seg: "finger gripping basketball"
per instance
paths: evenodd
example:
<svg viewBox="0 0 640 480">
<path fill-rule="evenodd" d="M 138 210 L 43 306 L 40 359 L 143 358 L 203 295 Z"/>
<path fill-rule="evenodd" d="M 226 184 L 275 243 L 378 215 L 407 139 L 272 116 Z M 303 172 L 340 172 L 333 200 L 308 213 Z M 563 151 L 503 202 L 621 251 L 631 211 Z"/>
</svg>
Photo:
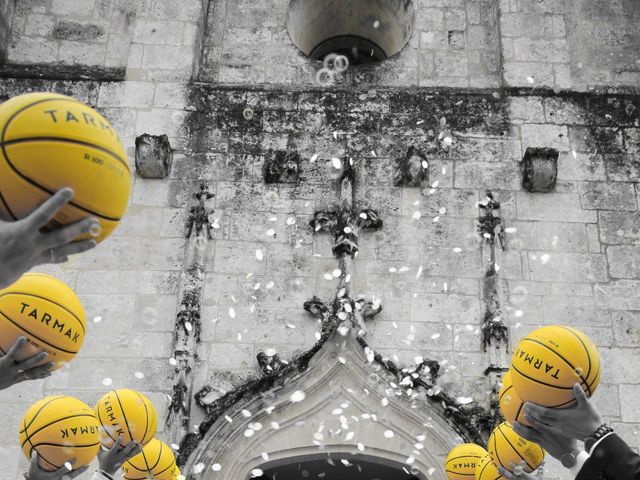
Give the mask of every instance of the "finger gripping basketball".
<svg viewBox="0 0 640 480">
<path fill-rule="evenodd" d="M 131 186 L 131 173 L 125 151 L 114 130 L 106 119 L 90 107 L 70 97 L 49 93 L 32 93 L 12 98 L 0 106 L 0 218 L 7 220 L 17 220 L 27 216 L 62 187 L 72 187 L 75 193 L 73 198 L 50 222 L 49 227 L 66 225 L 89 216 L 97 218 L 101 224 L 101 234 L 96 240 L 101 241 L 113 231 L 126 210 Z"/>
<path fill-rule="evenodd" d="M 599 383 L 601 367 L 599 354 L 593 342 L 583 333 L 575 329 L 562 326 L 547 326 L 533 331 L 520 341 L 513 355 L 511 365 L 511 378 L 516 391 L 523 401 L 528 401 L 552 408 L 568 408 L 576 402 L 572 389 L 574 384 L 579 383 L 589 398 L 594 393 Z"/>
<path fill-rule="evenodd" d="M 19 438 L 22 449 L 26 457 L 30 459 L 34 450 L 38 453 L 40 467 L 49 471 L 55 470 L 64 466 L 65 462 L 75 459 L 74 470 L 89 464 L 97 455 L 100 445 L 99 423 L 94 413 L 86 404 L 72 397 L 55 396 L 45 398 L 31 406 L 24 416 L 20 425 Z"/>
<path fill-rule="evenodd" d="M 52 276 L 40 273 L 27 273 L 11 286 L 0 291 L 0 353 L 6 354 L 20 336 L 26 337 L 27 343 L 16 360 L 21 361 L 40 352 L 45 352 L 49 355 L 40 364 L 53 362 L 58 369 L 73 359 L 83 345 L 85 334 L 86 322 L 84 310 L 77 296 L 69 286 Z"/>
</svg>

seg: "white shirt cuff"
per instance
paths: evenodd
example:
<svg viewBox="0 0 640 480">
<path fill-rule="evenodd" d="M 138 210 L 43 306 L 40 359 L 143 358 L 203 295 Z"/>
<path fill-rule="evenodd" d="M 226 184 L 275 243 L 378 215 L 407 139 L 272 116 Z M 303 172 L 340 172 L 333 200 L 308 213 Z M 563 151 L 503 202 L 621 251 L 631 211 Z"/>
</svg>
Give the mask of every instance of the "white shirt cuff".
<svg viewBox="0 0 640 480">
<path fill-rule="evenodd" d="M 606 438 L 614 432 L 609 432 L 597 441 L 594 444 L 591 449 L 588 453 L 589 453 L 590 456 L 592 453 L 598 445 L 601 442 Z"/>
<path fill-rule="evenodd" d="M 578 453 L 576 457 L 576 464 L 572 467 L 568 469 L 572 479 L 575 479 L 578 475 L 584 464 L 589 458 L 590 454 L 583 450 Z"/>
<path fill-rule="evenodd" d="M 99 470 L 95 472 L 91 480 L 109 480 L 109 478 L 99 471 Z"/>
</svg>

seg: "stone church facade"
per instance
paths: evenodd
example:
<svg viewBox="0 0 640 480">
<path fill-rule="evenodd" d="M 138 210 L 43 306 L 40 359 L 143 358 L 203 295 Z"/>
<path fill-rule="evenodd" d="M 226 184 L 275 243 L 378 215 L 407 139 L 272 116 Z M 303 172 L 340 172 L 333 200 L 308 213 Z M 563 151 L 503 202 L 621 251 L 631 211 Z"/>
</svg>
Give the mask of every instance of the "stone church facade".
<svg viewBox="0 0 640 480">
<path fill-rule="evenodd" d="M 640 7 L 631 0 L 454 0 L 422 0 L 327 2 L 275 0 L 2 0 L 0 30 L 0 93 L 3 99 L 29 91 L 54 91 L 71 95 L 97 108 L 114 124 L 137 171 L 128 213 L 116 233 L 96 250 L 47 271 L 66 281 L 80 295 L 90 323 L 85 345 L 73 363 L 44 382 L 23 384 L 0 394 L 0 417 L 7 433 L 0 441 L 0 461 L 7 478 L 20 478 L 26 464 L 17 444 L 17 423 L 29 404 L 49 394 L 69 394 L 93 404 L 106 389 L 134 388 L 149 394 L 162 416 L 159 437 L 174 446 L 188 479 L 249 478 L 254 468 L 269 472 L 303 472 L 313 479 L 330 460 L 365 477 L 368 467 L 387 468 L 395 478 L 443 478 L 442 457 L 460 439 L 482 442 L 497 420 L 494 392 L 517 339 L 538 326 L 559 323 L 583 329 L 598 345 L 605 366 L 595 401 L 607 419 L 635 449 L 640 447 L 640 378 L 635 367 L 640 361 L 640 66 Z M 322 64 L 308 57 L 327 31 L 350 21 L 365 29 L 357 37 L 377 61 L 351 66 L 328 83 L 318 80 Z M 563 469 L 553 459 L 546 462 L 544 478 L 563 478 Z M 323 28 L 310 29 L 309 17 Z"/>
</svg>

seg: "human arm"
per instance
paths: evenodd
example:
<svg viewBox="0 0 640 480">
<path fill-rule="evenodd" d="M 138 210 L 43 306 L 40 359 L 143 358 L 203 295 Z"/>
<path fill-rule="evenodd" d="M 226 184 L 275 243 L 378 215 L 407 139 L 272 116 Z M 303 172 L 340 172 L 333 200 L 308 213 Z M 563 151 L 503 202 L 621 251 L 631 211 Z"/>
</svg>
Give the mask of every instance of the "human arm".
<svg viewBox="0 0 640 480">
<path fill-rule="evenodd" d="M 102 446 L 98 454 L 99 470 L 94 476 L 94 480 L 113 480 L 113 476 L 118 470 L 124 462 L 125 462 L 130 458 L 140 453 L 142 450 L 141 446 L 136 442 L 131 442 L 121 449 L 121 439 L 119 436 L 113 445 L 109 450 Z"/>
<path fill-rule="evenodd" d="M 542 477 L 531 474 L 525 472 L 521 467 L 519 470 L 515 464 L 511 463 L 510 465 L 514 471 L 513 473 L 505 468 L 501 466 L 498 467 L 498 470 L 501 476 L 508 480 L 538 480 Z"/>
<path fill-rule="evenodd" d="M 84 466 L 76 470 L 70 470 L 67 466 L 73 466 L 75 459 L 73 459 L 68 462 L 59 469 L 51 471 L 47 471 L 41 468 L 39 464 L 39 457 L 37 451 L 34 449 L 32 453 L 29 471 L 25 478 L 28 480 L 68 480 L 73 479 L 84 473 L 88 468 L 88 466 Z"/>
<path fill-rule="evenodd" d="M 618 480 L 636 480 L 640 479 L 640 458 L 616 433 L 611 433 L 595 444 L 590 453 L 590 457 L 585 463 L 575 480 L 586 480 L 606 478 Z"/>
<path fill-rule="evenodd" d="M 600 414 L 594 405 L 587 397 L 580 385 L 576 383 L 573 388 L 573 392 L 576 399 L 576 404 L 570 408 L 562 409 L 557 409 L 547 408 L 530 402 L 526 402 L 524 408 L 525 417 L 528 422 L 533 422 L 533 426 L 545 425 L 555 433 L 564 436 L 583 441 L 590 435 L 594 433 L 603 422 Z"/>
<path fill-rule="evenodd" d="M 25 345 L 27 341 L 25 337 L 19 337 L 18 339 L 6 354 L 0 358 L 0 390 L 8 388 L 15 384 L 20 383 L 26 380 L 42 379 L 51 375 L 51 371 L 54 367 L 54 363 L 50 362 L 43 365 L 39 365 L 49 356 L 46 352 L 41 352 L 20 362 L 16 360 Z"/>
<path fill-rule="evenodd" d="M 6 288 L 16 281 L 26 272 L 35 266 L 47 263 L 62 263 L 67 261 L 69 255 L 83 252 L 94 247 L 96 243 L 94 239 L 76 240 L 80 235 L 88 233 L 95 235 L 99 230 L 99 223 L 94 218 L 86 218 L 72 224 L 49 231 L 43 232 L 42 228 L 50 222 L 53 218 L 71 199 L 74 192 L 68 188 L 64 188 L 55 194 L 24 219 L 12 222 L 0 221 L 0 289 Z"/>
</svg>

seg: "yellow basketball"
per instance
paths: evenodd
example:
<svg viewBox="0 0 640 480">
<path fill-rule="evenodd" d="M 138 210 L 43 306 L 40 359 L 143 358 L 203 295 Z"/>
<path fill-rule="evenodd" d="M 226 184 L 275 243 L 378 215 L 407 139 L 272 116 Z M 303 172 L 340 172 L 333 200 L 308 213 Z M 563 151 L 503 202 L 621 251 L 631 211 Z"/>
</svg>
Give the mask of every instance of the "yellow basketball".
<svg viewBox="0 0 640 480">
<path fill-rule="evenodd" d="M 100 447 L 99 423 L 93 411 L 86 404 L 72 397 L 61 396 L 45 397 L 31 406 L 25 414 L 20 425 L 19 439 L 25 456 L 30 459 L 34 448 L 37 452 L 40 460 L 40 466 L 46 470 L 54 470 L 62 467 L 65 463 L 75 458 L 74 469 L 87 465 L 96 457 Z"/>
<path fill-rule="evenodd" d="M 120 436 L 122 447 L 128 444 L 133 440 L 144 446 L 150 442 L 155 435 L 157 428 L 157 412 L 151 401 L 144 395 L 136 391 L 127 389 L 121 389 L 108 392 L 98 401 L 95 407 L 95 412 L 101 424 L 101 443 L 108 448 L 112 447 L 116 439 Z"/>
<path fill-rule="evenodd" d="M 0 125 L 2 150 L 0 154 L 0 219 L 13 220 L 24 218 L 58 190 L 64 187 L 72 187 L 75 193 L 74 197 L 51 222 L 51 226 L 68 224 L 89 216 L 95 216 L 101 224 L 102 231 L 96 241 L 101 241 L 113 231 L 126 210 L 131 186 L 131 173 L 125 151 L 115 131 L 104 117 L 88 106 L 70 97 L 49 93 L 32 93 L 13 98 L 0 105 Z"/>
<path fill-rule="evenodd" d="M 513 386 L 510 371 L 508 371 L 504 376 L 502 380 L 502 386 L 499 392 L 499 407 L 506 421 L 512 424 L 517 421 L 521 424 L 528 426 L 529 425 L 524 418 L 524 413 L 523 411 L 524 403 Z"/>
<path fill-rule="evenodd" d="M 155 480 L 173 480 L 175 476 L 174 471 L 176 467 L 175 458 L 171 448 L 164 443 L 157 439 L 153 439 L 144 447 L 141 453 L 133 457 L 123 464 L 122 468 L 124 478 L 128 480 L 147 480 L 149 476 Z"/>
<path fill-rule="evenodd" d="M 570 407 L 576 402 L 572 389 L 574 383 L 579 383 L 589 398 L 598 386 L 601 372 L 600 357 L 596 347 L 586 335 L 575 329 L 562 326 L 546 326 L 532 332 L 520 341 L 512 357 L 511 376 L 514 387 L 523 401 L 530 401 L 547 407 L 558 408 Z"/>
<path fill-rule="evenodd" d="M 521 464 L 525 472 L 530 473 L 538 468 L 544 459 L 545 453 L 540 446 L 521 437 L 516 433 L 508 422 L 504 422 L 496 427 L 490 436 L 488 443 L 488 451 L 495 466 L 501 466 L 510 471 L 513 471 L 511 463 L 517 466 Z"/>
<path fill-rule="evenodd" d="M 55 368 L 59 368 L 73 359 L 80 349 L 84 340 L 86 323 L 85 314 L 79 299 L 70 287 L 52 276 L 40 273 L 27 273 L 11 286 L 0 291 L 0 352 L 4 355 L 20 336 L 27 337 L 27 342 L 17 360 L 22 360 L 45 350 L 49 355 L 42 363 L 55 362 Z"/>
<path fill-rule="evenodd" d="M 450 452 L 445 461 L 445 470 L 449 480 L 471 480 L 474 478 L 477 465 L 482 458 L 487 455 L 487 451 L 482 447 L 476 444 L 466 443 L 454 447 Z"/>
<path fill-rule="evenodd" d="M 491 459 L 490 453 L 481 459 L 476 468 L 475 476 L 476 480 L 500 480 L 505 479 L 500 474 L 497 468 Z"/>
<path fill-rule="evenodd" d="M 176 466 L 173 472 L 173 479 L 171 480 L 179 480 L 182 475 L 181 472 L 180 468 L 177 466 Z"/>
</svg>

